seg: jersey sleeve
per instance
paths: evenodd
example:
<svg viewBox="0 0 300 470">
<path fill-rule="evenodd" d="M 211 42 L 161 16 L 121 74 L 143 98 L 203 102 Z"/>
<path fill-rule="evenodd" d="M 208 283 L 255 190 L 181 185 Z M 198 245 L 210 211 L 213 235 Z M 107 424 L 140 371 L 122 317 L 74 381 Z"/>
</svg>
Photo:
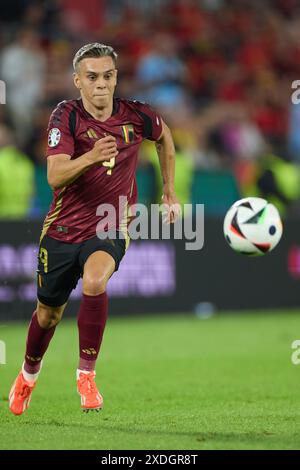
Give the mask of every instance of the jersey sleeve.
<svg viewBox="0 0 300 470">
<path fill-rule="evenodd" d="M 135 103 L 137 112 L 142 119 L 143 131 L 143 138 L 154 141 L 158 140 L 161 135 L 162 131 L 162 120 L 159 114 L 147 104 L 135 101 Z"/>
<path fill-rule="evenodd" d="M 50 117 L 48 126 L 47 131 L 47 143 L 46 156 L 61 154 L 66 154 L 72 157 L 74 153 L 74 137 L 71 132 L 70 127 L 70 122 L 72 110 L 72 106 L 68 102 L 64 101 L 59 103 L 52 113 Z"/>
</svg>

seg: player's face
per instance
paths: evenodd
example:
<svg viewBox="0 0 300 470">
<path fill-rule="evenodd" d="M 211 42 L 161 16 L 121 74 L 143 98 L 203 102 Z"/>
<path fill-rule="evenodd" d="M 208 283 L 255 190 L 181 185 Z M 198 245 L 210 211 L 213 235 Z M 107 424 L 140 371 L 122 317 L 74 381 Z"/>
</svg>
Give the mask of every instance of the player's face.
<svg viewBox="0 0 300 470">
<path fill-rule="evenodd" d="M 115 69 L 115 65 L 111 57 L 100 57 L 98 58 L 85 58 L 79 63 L 77 73 L 75 73 L 74 80 L 75 86 L 81 91 L 82 97 L 86 99 L 90 103 L 97 108 L 107 108 L 112 102 L 117 80 L 117 70 Z"/>
</svg>

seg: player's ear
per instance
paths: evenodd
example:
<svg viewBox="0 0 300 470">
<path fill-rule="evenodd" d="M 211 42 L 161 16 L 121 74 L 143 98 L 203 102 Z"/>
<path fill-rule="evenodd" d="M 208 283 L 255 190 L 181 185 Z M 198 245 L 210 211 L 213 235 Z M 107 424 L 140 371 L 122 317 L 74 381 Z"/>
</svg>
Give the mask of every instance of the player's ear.
<svg viewBox="0 0 300 470">
<path fill-rule="evenodd" d="M 79 75 L 75 72 L 73 75 L 73 79 L 75 87 L 80 90 L 81 88 Z"/>
</svg>

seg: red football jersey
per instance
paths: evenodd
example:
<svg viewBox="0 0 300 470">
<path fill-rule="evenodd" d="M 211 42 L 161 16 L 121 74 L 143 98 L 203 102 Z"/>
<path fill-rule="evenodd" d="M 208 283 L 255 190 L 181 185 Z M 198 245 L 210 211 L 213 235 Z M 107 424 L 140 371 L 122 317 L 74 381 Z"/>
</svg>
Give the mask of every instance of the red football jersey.
<svg viewBox="0 0 300 470">
<path fill-rule="evenodd" d="M 113 104 L 113 111 L 111 116 L 104 122 L 97 120 L 84 109 L 81 99 L 61 102 L 53 112 L 50 118 L 48 129 L 48 139 L 47 156 L 59 154 L 69 154 L 73 160 L 92 149 L 96 140 L 108 135 L 114 136 L 117 142 L 118 156 L 107 162 L 101 162 L 94 165 L 72 183 L 61 189 L 55 190 L 52 204 L 43 224 L 42 237 L 46 234 L 58 240 L 71 243 L 78 243 L 95 236 L 97 231 L 105 231 L 109 229 L 123 230 L 128 221 L 130 206 L 137 202 L 137 191 L 135 177 L 139 147 L 144 139 L 156 140 L 160 137 L 162 130 L 161 118 L 148 105 L 135 101 L 115 98 Z M 107 227 L 105 215 L 97 215 L 97 208 L 103 204 L 111 204 L 115 209 L 117 217 L 114 224 Z M 120 195 L 122 201 L 126 201 L 121 208 L 120 204 Z"/>
</svg>

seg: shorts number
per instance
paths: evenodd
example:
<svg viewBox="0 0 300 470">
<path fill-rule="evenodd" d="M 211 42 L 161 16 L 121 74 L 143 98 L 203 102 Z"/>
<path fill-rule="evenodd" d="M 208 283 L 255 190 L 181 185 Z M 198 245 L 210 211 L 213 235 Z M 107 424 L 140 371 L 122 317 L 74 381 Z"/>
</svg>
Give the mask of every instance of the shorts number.
<svg viewBox="0 0 300 470">
<path fill-rule="evenodd" d="M 48 271 L 48 251 L 44 248 L 40 248 L 40 252 L 39 254 L 40 260 L 44 268 L 44 273 L 47 273 Z"/>
</svg>

